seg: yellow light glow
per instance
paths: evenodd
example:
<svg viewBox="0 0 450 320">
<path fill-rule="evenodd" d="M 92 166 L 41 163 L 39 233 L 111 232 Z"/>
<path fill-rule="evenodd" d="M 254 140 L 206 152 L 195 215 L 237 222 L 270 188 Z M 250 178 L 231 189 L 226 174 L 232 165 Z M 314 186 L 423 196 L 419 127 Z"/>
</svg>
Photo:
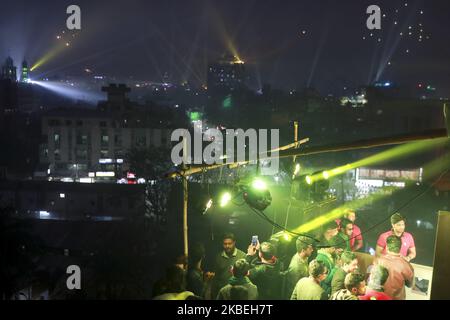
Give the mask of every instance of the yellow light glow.
<svg viewBox="0 0 450 320">
<path fill-rule="evenodd" d="M 388 195 L 380 192 L 379 193 L 375 193 L 363 199 L 355 200 L 351 202 L 347 202 L 346 204 L 332 210 L 316 218 L 301 225 L 292 231 L 296 233 L 307 233 L 316 229 L 329 222 L 337 219 L 343 216 L 347 212 L 345 211 L 350 205 L 353 210 L 355 210 L 371 203 L 378 201 Z"/>
<path fill-rule="evenodd" d="M 38 68 L 52 59 L 57 55 L 60 53 L 70 45 L 67 41 L 67 43 L 62 42 L 58 42 L 58 43 L 55 47 L 50 50 L 35 63 L 30 69 L 30 71 L 33 71 Z"/>
<path fill-rule="evenodd" d="M 263 190 L 267 189 L 267 185 L 266 184 L 263 180 L 259 179 L 255 179 L 252 184 L 252 187 L 257 190 Z"/>
<path fill-rule="evenodd" d="M 231 194 L 229 192 L 225 192 L 222 196 L 220 200 L 220 204 L 219 202 L 220 207 L 223 207 L 227 205 L 232 198 Z"/>
<path fill-rule="evenodd" d="M 365 166 L 369 166 L 372 165 L 400 159 L 407 156 L 435 148 L 443 146 L 449 142 L 448 138 L 440 138 L 436 139 L 431 139 L 414 142 L 401 145 L 365 158 L 349 164 L 316 174 L 312 176 L 311 181 L 314 181 L 322 179 L 327 179 L 334 176 L 340 175 L 350 170 Z M 328 178 L 324 176 L 328 174 Z"/>
</svg>

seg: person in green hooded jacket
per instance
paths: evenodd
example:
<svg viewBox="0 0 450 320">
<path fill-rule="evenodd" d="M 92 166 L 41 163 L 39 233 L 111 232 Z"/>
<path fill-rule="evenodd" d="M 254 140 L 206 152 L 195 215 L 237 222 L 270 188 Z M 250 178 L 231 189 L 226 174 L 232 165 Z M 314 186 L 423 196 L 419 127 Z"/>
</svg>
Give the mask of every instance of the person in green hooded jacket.
<svg viewBox="0 0 450 320">
<path fill-rule="evenodd" d="M 336 268 L 335 269 L 336 262 L 335 260 L 336 248 L 342 241 L 339 236 L 335 236 L 326 243 L 320 244 L 320 248 L 317 255 L 316 260 L 322 262 L 326 267 L 329 272 L 326 278 L 320 284 L 328 296 L 332 295 L 331 294 L 331 284 Z"/>
</svg>

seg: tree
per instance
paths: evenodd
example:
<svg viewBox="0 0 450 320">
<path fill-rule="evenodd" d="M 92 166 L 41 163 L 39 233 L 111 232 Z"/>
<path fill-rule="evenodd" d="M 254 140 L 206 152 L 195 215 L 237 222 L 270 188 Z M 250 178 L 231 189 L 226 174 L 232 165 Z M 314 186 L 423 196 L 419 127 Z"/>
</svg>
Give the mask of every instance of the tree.
<svg viewBox="0 0 450 320">
<path fill-rule="evenodd" d="M 148 180 L 154 180 L 160 178 L 171 168 L 172 164 L 170 157 L 171 151 L 166 147 L 161 147 L 139 148 L 135 147 L 135 148 L 130 149 L 126 156 L 131 171 L 135 173 L 139 177 L 143 177 Z"/>
<path fill-rule="evenodd" d="M 32 278 L 35 267 L 33 260 L 39 253 L 39 239 L 32 235 L 31 229 L 31 225 L 28 221 L 15 217 L 15 210 L 10 207 L 1 207 L 0 211 L 0 293 L 3 300 L 10 299 L 13 294 L 24 287 L 29 284 Z"/>
</svg>

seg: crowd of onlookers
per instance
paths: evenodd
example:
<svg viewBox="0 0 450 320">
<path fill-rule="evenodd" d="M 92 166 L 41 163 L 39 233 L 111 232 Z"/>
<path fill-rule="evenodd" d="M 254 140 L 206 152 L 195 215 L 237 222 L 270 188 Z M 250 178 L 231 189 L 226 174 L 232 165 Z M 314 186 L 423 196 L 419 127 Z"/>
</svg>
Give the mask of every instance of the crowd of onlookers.
<svg viewBox="0 0 450 320">
<path fill-rule="evenodd" d="M 314 237 L 307 235 L 298 236 L 296 240 L 296 251 L 286 266 L 277 258 L 277 244 L 272 242 L 252 242 L 245 253 L 237 248 L 235 236 L 230 233 L 224 235 L 222 239 L 223 250 L 215 258 L 213 272 L 203 272 L 202 264 L 206 254 L 203 244 L 194 244 L 189 251 L 189 257 L 181 256 L 167 269 L 164 277 L 155 283 L 153 293 L 154 299 L 163 300 L 204 299 L 233 300 L 277 300 L 281 299 L 302 300 L 405 300 L 405 286 L 412 286 L 414 281 L 414 271 L 410 262 L 416 255 L 413 236 L 405 231 L 405 219 L 398 213 L 391 216 L 392 229 L 380 235 L 377 244 L 375 256 L 360 252 L 364 242 L 361 231 L 355 224 L 356 215 L 355 211 L 347 210 L 342 219 L 330 222 L 322 227 Z"/>
</svg>

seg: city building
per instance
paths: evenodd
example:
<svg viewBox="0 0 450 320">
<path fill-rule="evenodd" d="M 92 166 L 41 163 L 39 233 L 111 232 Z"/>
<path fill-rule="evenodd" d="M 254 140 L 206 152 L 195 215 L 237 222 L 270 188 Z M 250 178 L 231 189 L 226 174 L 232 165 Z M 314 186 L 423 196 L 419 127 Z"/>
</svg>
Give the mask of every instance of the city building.
<svg viewBox="0 0 450 320">
<path fill-rule="evenodd" d="M 0 206 L 5 207 L 14 207 L 19 217 L 24 218 L 46 220 L 93 220 L 102 221 L 123 220 L 145 216 L 146 196 L 145 185 L 98 184 L 71 183 L 42 181 L 0 181 Z"/>
<path fill-rule="evenodd" d="M 15 82 L 16 80 L 17 82 L 17 68 L 18 67 L 14 66 L 13 58 L 9 57 L 5 60 L 4 66 L 3 64 L 1 74 L 1 79 L 8 79 Z"/>
<path fill-rule="evenodd" d="M 19 80 L 22 82 L 28 82 L 29 80 L 29 71 L 27 62 L 24 60 L 22 63 L 21 79 Z"/>
<path fill-rule="evenodd" d="M 170 136 L 173 129 L 183 127 L 180 123 L 185 115 L 176 114 L 175 111 L 153 105 L 142 106 L 129 101 L 126 94 L 131 90 L 124 85 L 117 85 L 113 84 L 107 87 L 103 87 L 103 91 L 107 93 L 107 100 L 99 103 L 97 109 L 77 108 L 52 110 L 42 116 L 42 143 L 40 147 L 40 171 L 35 173 L 35 177 L 47 175 L 58 180 L 66 178 L 68 180 L 86 182 L 94 182 L 92 178 L 107 178 L 114 181 L 123 177 L 128 169 L 126 158 L 127 152 L 133 148 L 170 147 Z"/>
</svg>

